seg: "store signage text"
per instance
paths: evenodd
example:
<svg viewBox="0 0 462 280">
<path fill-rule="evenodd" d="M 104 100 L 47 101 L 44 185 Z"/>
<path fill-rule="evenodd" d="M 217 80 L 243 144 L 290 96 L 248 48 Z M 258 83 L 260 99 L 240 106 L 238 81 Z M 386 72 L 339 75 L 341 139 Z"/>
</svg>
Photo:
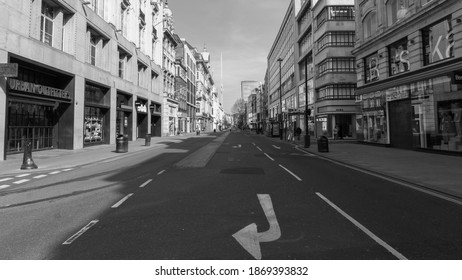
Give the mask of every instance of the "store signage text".
<svg viewBox="0 0 462 280">
<path fill-rule="evenodd" d="M 50 87 L 38 84 L 22 81 L 15 79 L 11 79 L 11 77 L 8 81 L 9 86 L 11 90 L 13 90 L 30 93 L 43 95 L 71 100 L 71 96 L 69 92 L 68 91 Z"/>
<path fill-rule="evenodd" d="M 462 72 L 454 72 L 454 84 L 462 84 Z"/>
<path fill-rule="evenodd" d="M 404 90 L 401 90 L 387 91 L 386 96 L 386 101 L 391 101 L 405 99 L 409 97 L 409 91 L 405 87 Z"/>
<path fill-rule="evenodd" d="M 147 106 L 144 104 L 136 107 L 137 111 L 137 112 L 142 113 L 147 113 Z"/>
</svg>

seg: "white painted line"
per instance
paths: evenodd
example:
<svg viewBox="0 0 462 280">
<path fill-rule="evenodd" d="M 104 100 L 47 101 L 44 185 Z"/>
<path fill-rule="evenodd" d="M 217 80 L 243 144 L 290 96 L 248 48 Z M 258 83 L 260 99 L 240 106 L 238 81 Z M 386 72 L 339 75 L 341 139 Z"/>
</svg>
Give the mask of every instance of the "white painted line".
<svg viewBox="0 0 462 280">
<path fill-rule="evenodd" d="M 14 179 L 12 178 L 2 178 L 4 179 L 0 179 L 0 182 L 8 181 Z"/>
<path fill-rule="evenodd" d="M 91 222 L 84 227 L 78 232 L 65 241 L 62 245 L 68 245 L 75 241 L 76 239 L 82 235 L 92 227 L 98 222 L 100 221 L 98 220 L 92 220 Z"/>
<path fill-rule="evenodd" d="M 268 154 L 264 153 L 270 160 L 275 161 L 272 157 L 271 158 Z"/>
<path fill-rule="evenodd" d="M 371 238 L 386 249 L 396 257 L 401 260 L 407 260 L 407 258 L 400 253 L 389 245 L 384 241 L 374 234 L 361 224 L 337 206 L 321 194 L 317 192 L 316 194 L 328 204 L 342 215 L 360 229 L 365 233 Z"/>
<path fill-rule="evenodd" d="M 261 148 L 257 146 L 256 147 L 259 151 L 263 152 Z"/>
<path fill-rule="evenodd" d="M 32 174 L 23 174 L 15 176 L 17 178 L 27 177 L 28 176 Z"/>
<path fill-rule="evenodd" d="M 70 168 L 62 170 L 64 172 L 70 171 L 74 169 L 73 168 Z"/>
<path fill-rule="evenodd" d="M 61 173 L 61 171 L 56 171 L 49 173 L 49 175 L 52 175 Z"/>
<path fill-rule="evenodd" d="M 0 185 L 0 189 L 2 189 L 10 187 L 10 185 Z"/>
<path fill-rule="evenodd" d="M 280 164 L 278 165 L 294 177 L 299 181 L 301 181 L 303 180 L 288 169 L 283 166 Z"/>
<path fill-rule="evenodd" d="M 16 184 L 20 184 L 30 181 L 29 179 L 25 179 L 21 180 L 18 181 L 12 183 Z"/>
<path fill-rule="evenodd" d="M 123 198 L 118 202 L 111 207 L 112 208 L 116 208 L 123 204 L 127 199 L 133 195 L 133 193 L 131 193 L 129 194 Z"/>
<path fill-rule="evenodd" d="M 41 174 L 43 175 L 39 175 L 32 178 L 38 179 L 43 178 L 49 176 L 45 174 Z"/>
<path fill-rule="evenodd" d="M 166 170 L 163 170 L 159 172 L 156 174 L 159 175 L 163 174 Z"/>
<path fill-rule="evenodd" d="M 272 145 L 273 147 L 277 149 L 281 149 L 281 148 L 275 145 Z"/>
<path fill-rule="evenodd" d="M 142 188 L 149 184 L 152 180 L 153 179 L 150 179 L 146 181 L 146 182 L 139 186 L 141 188 Z"/>
</svg>

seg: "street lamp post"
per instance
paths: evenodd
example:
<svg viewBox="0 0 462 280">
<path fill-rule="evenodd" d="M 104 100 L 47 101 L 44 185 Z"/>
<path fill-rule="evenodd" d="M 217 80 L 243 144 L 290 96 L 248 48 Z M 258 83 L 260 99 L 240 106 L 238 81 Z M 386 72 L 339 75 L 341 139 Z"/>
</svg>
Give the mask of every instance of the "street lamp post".
<svg viewBox="0 0 462 280">
<path fill-rule="evenodd" d="M 311 112 L 310 111 L 308 107 L 308 82 L 307 84 L 308 78 L 308 73 L 307 75 L 308 69 L 308 61 L 306 58 L 305 65 L 305 141 L 304 146 L 305 148 L 309 148 L 310 146 L 310 137 L 308 129 L 308 118 Z"/>
<path fill-rule="evenodd" d="M 280 139 L 283 140 L 283 136 L 282 134 L 283 130 L 282 126 L 283 122 L 282 113 L 282 96 L 281 79 L 282 79 L 281 74 L 281 64 L 283 60 L 282 58 L 278 58 L 277 60 L 279 63 L 279 106 L 280 110 L 279 119 L 279 129 Z"/>
</svg>

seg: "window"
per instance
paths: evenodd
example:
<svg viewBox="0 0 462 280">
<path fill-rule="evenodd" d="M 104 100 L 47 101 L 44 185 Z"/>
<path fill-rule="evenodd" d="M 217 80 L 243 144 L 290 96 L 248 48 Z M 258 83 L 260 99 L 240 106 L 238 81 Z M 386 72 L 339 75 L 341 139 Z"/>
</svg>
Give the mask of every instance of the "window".
<svg viewBox="0 0 462 280">
<path fill-rule="evenodd" d="M 339 31 L 337 32 L 328 32 L 323 35 L 317 42 L 317 46 L 318 50 L 319 51 L 326 47 L 331 46 L 343 46 L 341 47 L 350 46 L 354 46 L 355 36 L 355 32 L 350 31 L 346 32 Z"/>
<path fill-rule="evenodd" d="M 355 93 L 356 85 L 354 84 L 336 84 L 334 85 L 330 85 L 320 88 L 319 88 L 317 97 L 319 101 L 329 99 L 355 99 Z"/>
<path fill-rule="evenodd" d="M 407 15 L 408 11 L 408 0 L 390 0 L 386 3 L 387 9 L 387 18 L 388 26 L 390 26 L 402 19 Z"/>
<path fill-rule="evenodd" d="M 364 19 L 363 22 L 363 38 L 365 39 L 375 34 L 377 30 L 377 15 L 375 11 L 370 11 Z"/>
<path fill-rule="evenodd" d="M 390 75 L 395 75 L 399 73 L 410 71 L 409 53 L 407 48 L 408 42 L 407 38 L 404 39 L 399 41 L 389 46 L 389 55 Z"/>
<path fill-rule="evenodd" d="M 320 76 L 329 72 L 355 72 L 355 58 L 346 58 L 340 57 L 342 58 L 330 58 L 326 59 L 319 64 L 318 65 L 318 76 Z"/>
<path fill-rule="evenodd" d="M 317 24 L 317 28 L 318 28 L 325 22 L 329 20 L 332 21 L 342 21 L 349 20 L 354 21 L 355 19 L 355 13 L 354 6 L 327 6 L 317 15 L 316 20 Z"/>
<path fill-rule="evenodd" d="M 92 33 L 90 33 L 90 37 L 89 52 L 89 63 L 92 65 L 96 66 L 96 52 L 98 41 L 98 39 L 96 35 Z"/>
<path fill-rule="evenodd" d="M 313 44 L 312 38 L 312 34 L 311 31 L 304 36 L 303 37 L 299 43 L 299 51 L 301 55 L 305 54 L 311 48 Z"/>
<path fill-rule="evenodd" d="M 440 61 L 446 59 L 454 57 L 454 50 L 453 52 L 454 45 L 453 30 L 451 22 L 451 18 L 447 18 L 442 21 L 423 29 L 422 32 L 424 51 L 424 64 L 426 65 Z"/>
<path fill-rule="evenodd" d="M 374 81 L 379 80 L 379 62 L 378 53 L 374 53 L 364 59 L 365 65 L 365 76 L 366 78 L 365 83 L 368 83 Z"/>
<path fill-rule="evenodd" d="M 126 16 L 128 9 L 127 5 L 123 2 L 121 3 L 120 18 L 120 30 L 122 31 L 122 35 L 124 36 L 128 35 L 127 34 Z"/>
<path fill-rule="evenodd" d="M 52 46 L 53 42 L 53 28 L 54 12 L 54 8 L 47 3 L 42 1 L 41 16 L 41 17 L 40 40 L 44 43 L 49 45 Z"/>
</svg>

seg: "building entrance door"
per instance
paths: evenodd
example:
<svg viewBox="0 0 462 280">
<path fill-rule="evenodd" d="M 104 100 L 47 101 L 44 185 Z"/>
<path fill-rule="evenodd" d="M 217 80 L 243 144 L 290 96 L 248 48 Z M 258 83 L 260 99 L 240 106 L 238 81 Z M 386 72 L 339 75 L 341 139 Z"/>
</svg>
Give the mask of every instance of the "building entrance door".
<svg viewBox="0 0 462 280">
<path fill-rule="evenodd" d="M 404 100 L 389 102 L 390 133 L 390 143 L 395 147 L 399 148 L 410 149 L 413 147 L 412 143 L 413 139 L 412 130 L 412 118 L 413 113 L 410 99 Z"/>
</svg>

